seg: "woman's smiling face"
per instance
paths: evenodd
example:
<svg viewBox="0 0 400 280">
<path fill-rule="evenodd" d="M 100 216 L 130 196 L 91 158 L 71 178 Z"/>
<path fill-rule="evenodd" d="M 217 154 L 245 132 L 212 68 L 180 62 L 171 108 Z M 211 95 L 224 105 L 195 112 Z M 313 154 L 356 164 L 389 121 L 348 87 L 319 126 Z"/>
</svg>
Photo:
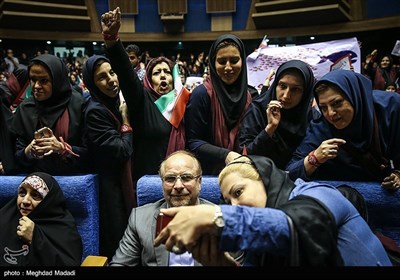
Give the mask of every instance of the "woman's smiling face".
<svg viewBox="0 0 400 280">
<path fill-rule="evenodd" d="M 349 126 L 354 117 L 354 108 L 344 94 L 338 90 L 329 86 L 327 89 L 319 93 L 318 96 L 319 107 L 324 116 L 327 120 L 330 123 L 337 129 L 343 129 Z"/>
<path fill-rule="evenodd" d="M 238 172 L 232 172 L 234 173 L 227 174 L 221 183 L 221 192 L 225 201 L 226 202 L 233 205 L 238 205 L 254 207 L 263 208 L 266 206 L 267 198 L 266 192 L 263 184 L 261 180 L 254 180 L 247 178 L 242 177 Z"/>
<path fill-rule="evenodd" d="M 216 71 L 218 75 L 225 84 L 230 85 L 234 83 L 238 78 L 242 70 L 242 59 L 239 50 L 235 47 L 230 45 L 225 47 L 218 50 L 216 55 L 215 64 Z"/>
</svg>

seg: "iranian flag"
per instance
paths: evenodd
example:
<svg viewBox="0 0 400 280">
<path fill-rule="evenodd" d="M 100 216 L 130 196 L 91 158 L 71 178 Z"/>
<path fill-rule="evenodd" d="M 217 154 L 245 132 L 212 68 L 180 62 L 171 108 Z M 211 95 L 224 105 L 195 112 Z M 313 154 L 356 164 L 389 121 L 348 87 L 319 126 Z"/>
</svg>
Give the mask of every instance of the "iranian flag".
<svg viewBox="0 0 400 280">
<path fill-rule="evenodd" d="M 183 118 L 188 100 L 189 100 L 190 92 L 182 84 L 179 72 L 178 64 L 175 64 L 172 75 L 173 75 L 174 89 L 168 93 L 163 95 L 154 102 L 158 108 L 162 113 L 165 118 L 177 129 Z"/>
</svg>

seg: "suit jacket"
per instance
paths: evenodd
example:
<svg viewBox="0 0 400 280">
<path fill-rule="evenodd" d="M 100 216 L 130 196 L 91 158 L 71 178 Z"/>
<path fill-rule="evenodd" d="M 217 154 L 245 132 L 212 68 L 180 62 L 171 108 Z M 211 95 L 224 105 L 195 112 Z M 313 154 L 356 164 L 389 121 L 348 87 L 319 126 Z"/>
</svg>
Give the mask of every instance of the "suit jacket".
<svg viewBox="0 0 400 280">
<path fill-rule="evenodd" d="M 153 241 L 155 237 L 156 221 L 161 208 L 167 208 L 167 203 L 164 198 L 156 202 L 133 208 L 129 218 L 129 223 L 127 228 L 116 252 L 109 265 L 112 266 L 168 266 L 169 262 L 169 253 L 163 244 L 157 247 L 153 247 Z M 200 198 L 199 201 L 200 204 L 212 204 L 211 202 Z M 195 266 L 200 266 L 202 265 L 195 260 Z"/>
</svg>

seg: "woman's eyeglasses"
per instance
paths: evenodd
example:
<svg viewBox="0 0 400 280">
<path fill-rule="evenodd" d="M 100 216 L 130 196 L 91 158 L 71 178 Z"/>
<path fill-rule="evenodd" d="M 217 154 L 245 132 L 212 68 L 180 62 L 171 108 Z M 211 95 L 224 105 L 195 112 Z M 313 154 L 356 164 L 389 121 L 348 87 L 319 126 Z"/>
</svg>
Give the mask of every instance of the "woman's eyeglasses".
<svg viewBox="0 0 400 280">
<path fill-rule="evenodd" d="M 194 183 L 194 181 L 198 179 L 201 175 L 193 176 L 195 175 L 189 174 L 183 174 L 181 175 L 167 175 L 163 177 L 163 179 L 164 183 L 168 186 L 173 186 L 175 185 L 177 180 L 180 179 L 182 184 L 185 186 Z"/>
</svg>

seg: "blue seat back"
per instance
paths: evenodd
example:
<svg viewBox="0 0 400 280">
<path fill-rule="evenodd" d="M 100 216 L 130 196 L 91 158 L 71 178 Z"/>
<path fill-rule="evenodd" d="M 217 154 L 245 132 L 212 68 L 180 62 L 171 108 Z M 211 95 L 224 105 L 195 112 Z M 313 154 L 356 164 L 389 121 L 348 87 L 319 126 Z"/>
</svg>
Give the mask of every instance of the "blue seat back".
<svg viewBox="0 0 400 280">
<path fill-rule="evenodd" d="M 364 198 L 367 204 L 368 218 L 368 222 L 372 230 L 377 230 L 396 241 L 400 246 L 400 191 L 388 191 L 382 188 L 380 183 L 376 182 L 366 182 L 344 181 L 321 181 L 337 187 L 338 186 L 344 184 L 355 188 Z"/>
<path fill-rule="evenodd" d="M 379 183 L 375 182 L 355 182 L 333 181 L 323 181 L 326 183 L 335 186 L 345 184 L 353 187 L 361 193 L 366 201 L 369 220 L 369 223 L 372 229 L 381 231 L 382 233 L 400 243 L 400 191 L 392 192 L 383 189 Z M 163 197 L 161 178 L 157 175 L 147 175 L 139 179 L 137 187 L 137 197 L 139 206 L 159 200 Z M 203 176 L 202 181 L 202 188 L 200 194 L 201 197 L 217 204 L 220 204 L 220 190 L 218 184 L 218 178 L 215 176 Z"/>
</svg>

